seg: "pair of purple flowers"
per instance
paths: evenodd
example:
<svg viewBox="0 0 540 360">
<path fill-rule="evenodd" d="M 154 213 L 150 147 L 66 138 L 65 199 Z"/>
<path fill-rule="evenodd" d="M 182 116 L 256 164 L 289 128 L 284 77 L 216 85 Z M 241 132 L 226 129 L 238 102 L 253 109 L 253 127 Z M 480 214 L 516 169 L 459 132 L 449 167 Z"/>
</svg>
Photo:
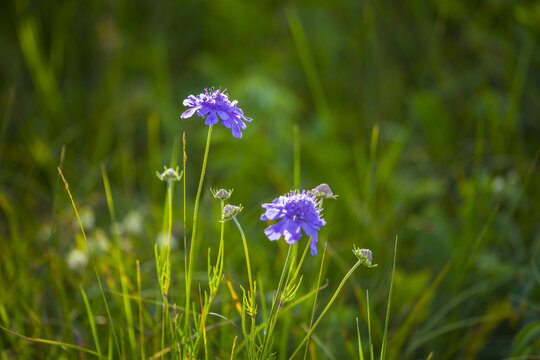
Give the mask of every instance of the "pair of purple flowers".
<svg viewBox="0 0 540 360">
<path fill-rule="evenodd" d="M 272 203 L 266 203 L 261 206 L 267 210 L 261 217 L 262 221 L 273 220 L 280 220 L 265 229 L 265 235 L 272 241 L 278 240 L 283 236 L 288 244 L 293 244 L 301 238 L 303 229 L 306 235 L 311 236 L 310 250 L 312 255 L 317 255 L 318 232 L 326 223 L 321 214 L 321 200 L 327 198 L 335 198 L 327 184 L 322 184 L 310 191 L 293 191 L 274 199 Z M 213 125 L 218 123 L 220 118 L 225 127 L 231 129 L 234 137 L 241 138 L 242 134 L 241 129 L 247 128 L 244 120 L 250 122 L 251 118 L 246 117 L 241 109 L 237 107 L 237 101 L 230 101 L 226 92 L 212 88 L 196 96 L 191 95 L 182 103 L 190 108 L 182 114 L 180 118 L 189 118 L 196 113 L 199 117 L 204 118 L 207 125 Z M 239 212 L 241 208 L 237 207 Z"/>
</svg>

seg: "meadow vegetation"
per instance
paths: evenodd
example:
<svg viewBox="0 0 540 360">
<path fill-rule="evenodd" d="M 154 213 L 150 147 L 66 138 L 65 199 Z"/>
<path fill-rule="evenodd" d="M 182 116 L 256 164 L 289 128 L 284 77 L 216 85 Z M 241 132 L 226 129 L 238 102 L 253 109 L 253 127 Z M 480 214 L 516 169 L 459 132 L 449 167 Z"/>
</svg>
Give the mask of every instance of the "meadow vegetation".
<svg viewBox="0 0 540 360">
<path fill-rule="evenodd" d="M 540 60 L 540 5 L 534 2 L 470 1 L 244 1 L 76 2 L 14 0 L 0 5 L 0 359 L 145 358 L 274 359 L 540 359 Z M 193 97 L 210 88 L 214 98 L 229 90 L 228 114 L 201 111 Z M 288 207 L 282 195 L 312 215 L 301 223 L 276 225 L 282 218 L 272 206 Z M 308 191 L 327 183 L 333 193 L 326 199 Z"/>
</svg>

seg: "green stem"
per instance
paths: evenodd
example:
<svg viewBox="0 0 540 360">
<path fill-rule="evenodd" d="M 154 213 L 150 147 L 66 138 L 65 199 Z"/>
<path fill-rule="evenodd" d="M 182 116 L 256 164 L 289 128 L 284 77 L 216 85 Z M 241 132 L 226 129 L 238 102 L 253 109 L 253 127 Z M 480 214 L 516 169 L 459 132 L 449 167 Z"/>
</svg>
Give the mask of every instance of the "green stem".
<svg viewBox="0 0 540 360">
<path fill-rule="evenodd" d="M 309 239 L 307 243 L 302 256 L 297 266 L 294 274 L 290 281 L 291 283 L 295 280 L 298 275 L 300 269 L 304 261 L 307 254 L 308 249 L 310 248 L 310 245 L 312 238 L 313 237 L 309 237 Z"/>
<path fill-rule="evenodd" d="M 310 319 L 310 328 L 312 327 L 313 323 L 318 295 L 318 291 L 320 284 L 324 262 L 326 251 L 326 245 L 325 245 L 321 261 L 321 266 L 319 270 L 319 274 L 317 284 L 315 295 L 313 303 L 312 311 Z M 309 346 L 309 338 L 308 336 L 308 341 L 306 345 L 304 356 L 304 359 L 306 359 Z"/>
<path fill-rule="evenodd" d="M 300 350 L 305 343 L 310 337 L 316 327 L 329 309 L 337 297 L 340 291 L 348 279 L 354 271 L 362 262 L 361 260 L 358 260 L 345 276 L 341 282 L 337 289 L 321 314 L 306 335 L 302 341 L 291 356 L 290 356 L 289 360 L 293 359 L 294 357 Z"/>
<path fill-rule="evenodd" d="M 242 238 L 245 254 L 248 274 L 250 290 L 250 303 L 252 307 L 255 307 L 255 290 L 252 278 L 249 253 L 246 238 L 242 228 L 237 219 L 233 217 L 234 222 L 238 228 Z M 255 332 L 255 316 L 254 309 L 251 309 L 250 313 L 252 322 L 250 330 L 250 336 L 249 334 L 250 341 L 252 348 L 247 352 L 251 351 L 253 353 L 254 348 Z"/>
<path fill-rule="evenodd" d="M 247 243 L 245 236 L 245 235 L 241 226 L 237 220 L 236 217 L 231 218 L 233 219 L 235 223 L 238 228 L 242 238 L 245 254 L 247 266 L 248 275 L 249 279 L 250 290 L 252 294 L 253 295 L 254 295 L 253 290 L 254 290 L 252 278 L 252 277 L 249 254 Z"/>
<path fill-rule="evenodd" d="M 172 198 L 173 182 L 169 180 L 168 185 L 168 210 L 169 214 L 168 225 L 168 245 L 167 249 L 166 268 L 166 272 L 165 291 L 164 296 L 167 296 L 168 290 L 170 283 L 170 254 L 171 250 L 172 228 Z"/>
<path fill-rule="evenodd" d="M 288 249 L 288 251 L 283 269 L 280 278 L 277 289 L 273 298 L 271 310 L 269 315 L 268 320 L 267 330 L 264 338 L 263 345 L 262 359 L 264 359 L 268 350 L 269 342 L 273 332 L 273 329 L 277 321 L 277 314 L 282 304 L 279 304 L 276 309 L 276 305 L 281 298 L 281 294 L 286 270 L 288 267 L 291 251 L 293 245 L 291 244 Z"/>
<path fill-rule="evenodd" d="M 165 277 L 165 282 L 163 286 L 163 291 L 162 295 L 163 299 L 162 320 L 162 335 L 161 342 L 162 354 L 165 348 L 164 344 L 165 336 L 165 318 L 166 310 L 168 306 L 168 301 L 167 296 L 170 283 L 171 272 L 170 269 L 170 254 L 171 250 L 172 228 L 172 196 L 173 182 L 168 180 L 168 211 L 169 215 L 168 220 L 168 242 L 166 258 Z"/>
<path fill-rule="evenodd" d="M 221 211 L 222 219 L 221 217 L 220 239 L 218 251 L 218 257 L 216 261 L 216 267 L 218 267 L 219 271 L 217 272 L 221 275 L 222 274 L 224 258 L 224 223 L 223 218 L 224 200 L 221 200 Z"/>
<path fill-rule="evenodd" d="M 213 125 L 210 125 L 209 127 L 202 168 L 197 192 L 194 207 L 193 223 L 191 240 L 188 264 L 188 268 L 186 284 L 186 302 L 185 309 L 186 313 L 185 318 L 184 332 L 189 339 L 188 329 L 189 325 L 190 307 L 190 295 L 192 275 L 193 253 L 194 249 L 194 245 L 196 237 L 197 223 L 198 209 L 206 168 L 209 150 L 212 131 Z"/>
<path fill-rule="evenodd" d="M 184 276 L 188 277 L 187 276 L 188 270 L 187 247 L 187 232 L 185 231 L 185 227 L 187 223 L 186 200 L 186 164 L 187 160 L 186 147 L 186 139 L 185 132 L 183 132 L 183 191 L 183 223 L 184 229 L 183 233 L 184 251 Z M 183 346 L 181 352 L 181 358 L 184 358 L 184 354 L 186 357 L 188 356 L 183 353 L 187 346 Z M 186 280 L 186 287 L 187 285 L 187 278 Z"/>
</svg>

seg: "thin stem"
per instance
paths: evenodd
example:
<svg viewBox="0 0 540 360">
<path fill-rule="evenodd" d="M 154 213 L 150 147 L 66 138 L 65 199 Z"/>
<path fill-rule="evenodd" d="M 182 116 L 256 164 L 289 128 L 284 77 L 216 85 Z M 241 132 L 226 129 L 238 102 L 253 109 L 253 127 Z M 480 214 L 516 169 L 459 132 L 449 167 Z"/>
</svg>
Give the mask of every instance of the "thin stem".
<svg viewBox="0 0 540 360">
<path fill-rule="evenodd" d="M 326 246 L 326 242 L 325 245 L 321 261 L 321 267 L 320 267 L 316 290 L 317 289 L 315 295 L 312 310 L 310 321 L 310 328 L 312 327 L 316 306 L 318 294 L 318 291 L 320 284 L 324 262 L 326 251 Z M 309 339 L 308 337 L 308 342 L 306 345 L 304 356 L 304 359 L 306 359 L 309 345 Z"/>
<path fill-rule="evenodd" d="M 304 344 L 310 337 L 316 327 L 321 320 L 329 309 L 337 297 L 340 291 L 348 279 L 354 271 L 362 262 L 361 260 L 358 260 L 345 276 L 338 287 L 327 305 L 320 315 L 317 320 L 313 325 L 313 326 L 308 332 L 302 341 L 291 356 L 289 360 L 293 359 L 296 354 L 297 354 Z"/>
<path fill-rule="evenodd" d="M 213 125 L 210 125 L 209 127 L 202 168 L 197 192 L 194 206 L 194 210 L 192 232 L 189 255 L 187 276 L 186 285 L 186 302 L 185 309 L 186 313 L 185 317 L 184 334 L 188 334 L 189 321 L 190 311 L 190 295 L 192 275 L 193 254 L 196 237 L 198 209 L 206 168 L 209 150 L 212 131 Z"/>
<path fill-rule="evenodd" d="M 187 161 L 186 144 L 186 139 L 185 132 L 183 132 L 183 179 L 182 177 L 183 185 L 183 226 L 185 227 L 187 223 L 186 200 L 186 165 Z M 184 275 L 186 278 L 186 287 L 187 285 L 188 261 L 187 256 L 187 233 L 184 229 L 183 233 L 184 249 Z M 183 353 L 187 346 L 183 346 L 181 353 L 181 358 L 184 358 Z M 187 318 L 187 313 L 186 316 Z"/>
<path fill-rule="evenodd" d="M 167 249 L 166 268 L 166 273 L 165 292 L 164 296 L 167 296 L 168 290 L 170 283 L 170 254 L 171 250 L 172 228 L 172 202 L 173 182 L 169 180 L 168 185 L 168 210 L 169 214 L 168 223 L 168 245 Z"/>
<path fill-rule="evenodd" d="M 139 326 L 140 342 L 141 360 L 145 360 L 144 341 L 144 337 L 143 318 L 142 301 L 141 284 L 140 263 L 138 259 L 136 260 L 137 270 L 137 276 L 138 296 L 139 318 Z"/>
<path fill-rule="evenodd" d="M 224 223 L 223 218 L 224 200 L 221 200 L 221 212 L 220 212 L 222 215 L 220 227 L 220 239 L 218 251 L 218 257 L 216 261 L 216 265 L 220 271 L 217 273 L 221 274 L 223 269 L 224 255 Z"/>
<path fill-rule="evenodd" d="M 275 293 L 272 301 L 272 305 L 270 313 L 268 320 L 267 330 L 264 338 L 263 343 L 262 359 L 264 359 L 268 350 L 269 340 L 273 332 L 273 329 L 277 321 L 277 313 L 282 304 L 279 304 L 276 309 L 277 300 L 281 298 L 281 294 L 286 270 L 287 269 L 293 245 L 291 244 L 288 249 L 288 251 L 283 269 L 280 278 L 277 289 Z"/>
<path fill-rule="evenodd" d="M 171 275 L 170 266 L 171 238 L 172 240 L 172 199 L 173 181 L 169 180 L 168 183 L 168 211 L 169 215 L 168 220 L 168 243 L 166 256 L 165 275 L 165 281 L 163 287 L 163 291 L 162 295 L 163 299 L 162 320 L 162 333 L 161 342 L 162 354 L 165 347 L 165 320 L 166 310 L 168 307 L 168 298 L 167 298 Z"/>
<path fill-rule="evenodd" d="M 301 258 L 297 266 L 294 274 L 290 281 L 293 282 L 296 278 L 307 254 L 308 249 L 310 248 L 310 244 L 312 239 L 312 237 L 309 237 L 309 239 L 307 243 Z"/>
<path fill-rule="evenodd" d="M 248 274 L 250 289 L 250 305 L 251 309 L 250 314 L 252 322 L 250 330 L 250 335 L 248 336 L 252 339 L 250 340 L 252 347 L 252 349 L 247 351 L 253 351 L 254 342 L 255 342 L 255 298 L 255 290 L 252 278 L 250 260 L 248 248 L 246 238 L 242 228 L 237 219 L 233 217 L 234 222 L 238 228 L 242 238 L 245 254 Z"/>
<path fill-rule="evenodd" d="M 248 275 L 249 279 L 250 290 L 252 294 L 253 295 L 254 295 L 253 290 L 254 290 L 251 270 L 249 253 L 247 243 L 245 236 L 245 235 L 241 226 L 237 220 L 236 217 L 231 218 L 233 219 L 240 232 L 242 238 L 245 254 L 247 266 Z"/>
<path fill-rule="evenodd" d="M 163 300 L 162 305 L 163 303 L 162 312 L 162 326 L 161 333 L 162 331 L 161 342 L 161 354 L 164 354 L 165 346 L 164 347 L 165 329 L 165 309 L 167 305 L 166 304 L 166 298 L 167 297 L 163 296 Z"/>
</svg>

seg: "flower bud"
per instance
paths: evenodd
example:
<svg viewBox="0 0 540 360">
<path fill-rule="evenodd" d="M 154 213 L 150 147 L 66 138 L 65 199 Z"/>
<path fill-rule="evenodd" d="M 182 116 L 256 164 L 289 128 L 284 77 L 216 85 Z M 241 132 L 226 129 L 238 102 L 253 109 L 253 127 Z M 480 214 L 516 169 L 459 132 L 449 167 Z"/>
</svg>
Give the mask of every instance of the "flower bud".
<svg viewBox="0 0 540 360">
<path fill-rule="evenodd" d="M 372 267 L 372 254 L 371 250 L 367 249 L 359 249 L 355 248 L 354 247 L 353 252 L 356 256 L 362 263 L 363 265 L 368 267 Z"/>
<path fill-rule="evenodd" d="M 223 221 L 228 221 L 232 219 L 241 212 L 243 208 L 242 205 L 238 206 L 227 204 L 225 206 L 223 210 L 222 217 Z"/>
<path fill-rule="evenodd" d="M 217 191 L 213 189 L 211 189 L 211 191 L 215 199 L 223 201 L 229 199 L 233 191 L 233 189 L 228 190 L 224 189 L 221 189 Z"/>
<path fill-rule="evenodd" d="M 335 199 L 337 196 L 336 194 L 335 196 L 329 186 L 325 183 L 322 183 L 310 191 L 318 198 L 321 199 L 327 199 L 331 198 Z"/>
<path fill-rule="evenodd" d="M 175 169 L 164 167 L 164 172 L 160 174 L 160 173 L 156 171 L 156 176 L 161 180 L 167 182 L 171 182 L 178 181 L 181 179 L 183 171 L 179 173 L 179 171 L 178 167 Z"/>
</svg>

